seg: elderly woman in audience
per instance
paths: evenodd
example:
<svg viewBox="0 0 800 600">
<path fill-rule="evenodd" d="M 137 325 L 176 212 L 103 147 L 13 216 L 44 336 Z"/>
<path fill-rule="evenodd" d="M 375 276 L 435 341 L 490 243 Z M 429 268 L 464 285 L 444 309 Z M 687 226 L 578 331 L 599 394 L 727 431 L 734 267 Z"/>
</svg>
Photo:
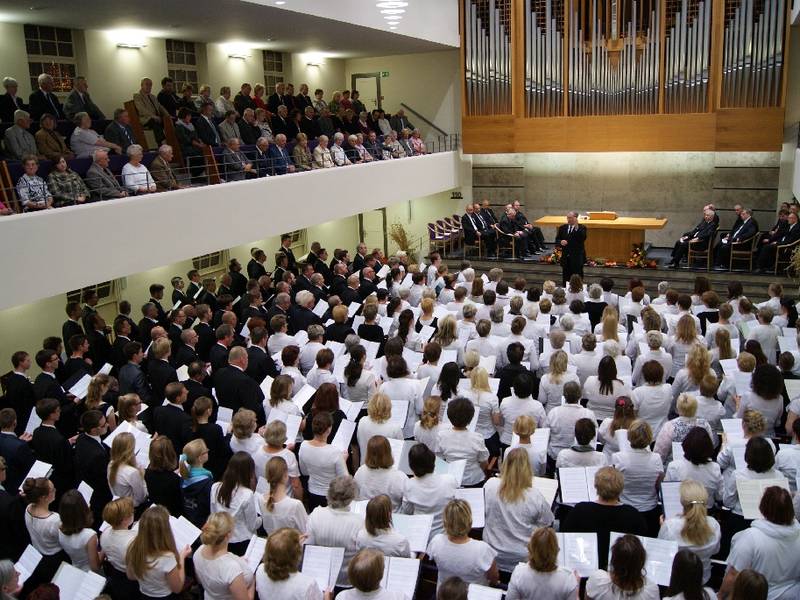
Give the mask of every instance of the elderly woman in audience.
<svg viewBox="0 0 800 600">
<path fill-rule="evenodd" d="M 107 141 L 91 128 L 92 122 L 91 117 L 85 112 L 78 112 L 73 119 L 76 126 L 70 138 L 70 146 L 77 158 L 87 158 L 93 156 L 94 150 L 98 147 L 102 147 L 110 149 L 120 154 L 122 153 L 121 147 L 116 144 Z"/>
<path fill-rule="evenodd" d="M 333 143 L 330 149 L 331 158 L 335 166 L 343 166 L 350 165 L 351 161 L 348 159 L 342 146 L 344 140 L 344 136 L 342 133 L 338 132 L 333 135 Z"/>
<path fill-rule="evenodd" d="M 53 204 L 53 197 L 46 182 L 37 174 L 39 166 L 38 159 L 32 155 L 26 155 L 22 161 L 24 173 L 17 182 L 16 189 L 23 211 L 28 212 L 42 210 L 52 208 Z"/>
<path fill-rule="evenodd" d="M 775 428 L 780 423 L 783 411 L 783 400 L 782 396 L 783 386 L 783 378 L 778 368 L 770 364 L 764 364 L 756 367 L 752 374 L 751 385 L 751 391 L 739 399 L 738 395 L 735 399 L 737 408 L 736 416 L 741 417 L 747 409 L 759 410 L 765 418 L 767 423 L 766 436 L 771 437 L 775 435 Z"/>
<path fill-rule="evenodd" d="M 367 149 L 364 145 L 364 135 L 367 135 L 362 133 L 355 134 L 355 143 L 350 142 L 357 155 L 359 160 L 354 162 L 370 162 L 376 159 L 372 155 Z"/>
<path fill-rule="evenodd" d="M 422 155 L 427 154 L 427 149 L 425 144 L 421 136 L 419 129 L 415 129 L 411 132 L 411 136 L 409 140 L 409 143 L 414 155 Z"/>
<path fill-rule="evenodd" d="M 503 571 L 511 572 L 516 564 L 524 560 L 527 553 L 526 545 L 530 528 L 550 527 L 554 519 L 549 503 L 537 488 L 527 453 L 524 448 L 515 448 L 508 452 L 502 465 L 500 478 L 490 478 L 484 487 L 486 522 L 483 539 L 496 551 L 498 568 Z"/>
<path fill-rule="evenodd" d="M 711 577 L 711 558 L 720 548 L 721 531 L 718 521 L 707 514 L 708 493 L 705 485 L 691 478 L 684 478 L 680 486 L 680 500 L 683 512 L 664 521 L 658 535 L 659 539 L 676 541 L 681 548 L 685 548 L 696 554 L 702 562 L 702 582 L 706 583 Z"/>
<path fill-rule="evenodd" d="M 264 108 L 257 108 L 254 112 L 256 120 L 255 124 L 260 129 L 260 137 L 265 137 L 271 144 L 274 139 L 274 135 L 269 122 L 269 118 L 267 110 Z"/>
<path fill-rule="evenodd" d="M 297 171 L 310 171 L 313 167 L 313 157 L 308 146 L 308 138 L 306 134 L 301 132 L 296 137 L 296 143 L 292 151 L 292 159 Z"/>
<path fill-rule="evenodd" d="M 354 476 L 354 481 L 358 484 L 360 500 L 367 500 L 379 494 L 385 494 L 391 499 L 394 511 L 399 509 L 408 478 L 403 472 L 394 467 L 395 464 L 391 447 L 387 438 L 382 435 L 374 435 L 367 442 L 364 464 L 357 470 Z"/>
<path fill-rule="evenodd" d="M 412 557 L 408 537 L 397 532 L 393 527 L 392 516 L 393 509 L 392 502 L 389 496 L 384 494 L 378 494 L 371 498 L 366 507 L 364 527 L 358 534 L 356 545 L 359 550 L 366 548 L 373 548 L 380 551 L 386 557 L 394 556 L 408 558 Z"/>
<path fill-rule="evenodd" d="M 625 383 L 617 377 L 617 368 L 614 359 L 609 356 L 604 356 L 598 363 L 597 375 L 591 375 L 585 381 L 583 388 L 583 396 L 588 399 L 587 408 L 593 411 L 599 420 L 613 415 L 615 400 L 621 396 L 630 396 L 631 392 Z"/>
<path fill-rule="evenodd" d="M 48 177 L 47 184 L 54 200 L 53 207 L 59 207 L 84 203 L 89 198 L 90 193 L 82 178 L 68 167 L 67 162 L 64 156 L 59 156 L 54 159 L 53 168 Z"/>
<path fill-rule="evenodd" d="M 313 169 L 326 168 L 333 168 L 335 165 L 330 149 L 328 147 L 329 138 L 325 135 L 321 135 L 318 139 L 318 145 L 314 148 L 313 155 Z"/>
<path fill-rule="evenodd" d="M 709 424 L 701 418 L 697 418 L 697 400 L 693 394 L 683 393 L 678 398 L 676 403 L 677 417 L 664 423 L 659 433 L 655 443 L 654 451 L 660 455 L 665 464 L 672 458 L 672 442 L 682 442 L 692 428 L 701 427 L 706 430 L 710 438 L 714 440 L 714 434 Z"/>
<path fill-rule="evenodd" d="M 607 572 L 603 570 L 595 571 L 589 578 L 586 584 L 586 597 L 591 600 L 615 600 L 622 597 L 628 600 L 659 600 L 660 596 L 658 586 L 647 580 L 644 567 L 646 562 L 646 552 L 640 540 L 634 535 L 626 534 L 617 539 L 611 549 L 610 568 Z"/>
<path fill-rule="evenodd" d="M 577 597 L 579 583 L 574 574 L 568 569 L 558 566 L 559 545 L 557 535 L 551 527 L 543 527 L 534 530 L 527 545 L 527 561 L 521 562 L 515 566 L 509 582 L 506 600 L 526 600 L 538 597 L 546 597 L 552 600 L 572 600 Z"/>
<path fill-rule="evenodd" d="M 155 192 L 157 191 L 157 186 L 148 169 L 142 163 L 144 151 L 141 145 L 133 144 L 128 147 L 126 152 L 130 161 L 124 165 L 122 169 L 122 179 L 124 187 L 131 193 L 140 194 Z"/>
</svg>

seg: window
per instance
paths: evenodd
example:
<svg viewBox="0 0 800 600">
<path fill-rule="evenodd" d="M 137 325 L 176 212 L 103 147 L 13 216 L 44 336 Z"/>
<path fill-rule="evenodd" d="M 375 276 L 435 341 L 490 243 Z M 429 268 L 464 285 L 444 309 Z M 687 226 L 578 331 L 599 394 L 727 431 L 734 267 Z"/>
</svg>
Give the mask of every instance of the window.
<svg viewBox="0 0 800 600">
<path fill-rule="evenodd" d="M 263 55 L 264 79 L 268 95 L 273 92 L 276 84 L 284 81 L 283 68 L 283 53 L 264 50 Z"/>
<path fill-rule="evenodd" d="M 40 74 L 45 73 L 50 74 L 54 80 L 54 93 L 65 93 L 70 91 L 76 74 L 76 65 L 72 31 L 67 28 L 33 25 L 24 25 L 24 31 L 29 64 L 29 74 L 33 91 L 38 89 L 38 78 Z"/>
<path fill-rule="evenodd" d="M 192 260 L 194 269 L 197 269 L 202 276 L 222 269 L 227 265 L 228 255 L 228 250 L 222 250 L 195 257 Z"/>
<path fill-rule="evenodd" d="M 179 94 L 184 86 L 188 84 L 192 85 L 195 92 L 197 92 L 198 86 L 198 76 L 195 43 L 175 40 L 166 39 L 166 51 L 168 67 L 168 75 L 175 81 L 175 91 Z"/>
<path fill-rule="evenodd" d="M 291 248 L 295 253 L 295 251 L 301 254 L 305 254 L 306 242 L 306 229 L 302 229 L 288 232 L 287 234 L 291 236 Z"/>
<path fill-rule="evenodd" d="M 83 295 L 86 292 L 92 290 L 96 291 L 99 300 L 98 305 L 107 304 L 112 302 L 116 302 L 116 289 L 115 280 L 108 281 L 84 287 L 67 293 L 67 302 L 73 301 L 82 303 Z"/>
</svg>

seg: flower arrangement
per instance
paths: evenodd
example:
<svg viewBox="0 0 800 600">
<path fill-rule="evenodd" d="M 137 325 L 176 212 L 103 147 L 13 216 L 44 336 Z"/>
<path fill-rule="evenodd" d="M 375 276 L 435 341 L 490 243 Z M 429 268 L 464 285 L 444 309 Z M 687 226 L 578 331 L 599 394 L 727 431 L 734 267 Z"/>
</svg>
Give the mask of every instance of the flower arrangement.
<svg viewBox="0 0 800 600">
<path fill-rule="evenodd" d="M 553 253 L 547 255 L 543 255 L 539 257 L 539 262 L 546 264 L 560 264 L 562 253 L 562 248 L 559 246 L 555 246 Z"/>
<path fill-rule="evenodd" d="M 404 226 L 401 223 L 397 222 L 390 225 L 388 235 L 398 248 L 398 255 L 402 252 L 404 256 L 410 257 L 412 261 L 415 260 L 416 253 L 412 248 L 412 243 L 409 235 Z"/>
<path fill-rule="evenodd" d="M 632 248 L 631 255 L 626 264 L 627 268 L 657 268 L 657 261 L 647 258 L 647 251 L 643 244 L 634 244 Z"/>
</svg>

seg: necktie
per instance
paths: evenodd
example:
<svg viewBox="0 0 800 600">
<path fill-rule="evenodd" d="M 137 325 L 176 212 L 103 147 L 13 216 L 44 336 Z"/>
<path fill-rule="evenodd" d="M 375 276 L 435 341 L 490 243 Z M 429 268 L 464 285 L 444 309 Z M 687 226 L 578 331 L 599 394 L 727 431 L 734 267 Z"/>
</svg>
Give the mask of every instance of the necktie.
<svg viewBox="0 0 800 600">
<path fill-rule="evenodd" d="M 468 214 L 468 217 L 472 225 L 473 229 L 477 229 L 475 223 L 471 214 Z"/>
<path fill-rule="evenodd" d="M 568 234 L 571 234 L 572 232 L 572 228 L 571 224 L 568 228 Z"/>
<path fill-rule="evenodd" d="M 477 217 L 479 221 L 481 224 L 481 228 L 486 228 L 486 224 L 481 215 L 477 213 Z"/>
<path fill-rule="evenodd" d="M 119 125 L 130 145 L 134 143 L 127 128 L 121 124 Z"/>
</svg>

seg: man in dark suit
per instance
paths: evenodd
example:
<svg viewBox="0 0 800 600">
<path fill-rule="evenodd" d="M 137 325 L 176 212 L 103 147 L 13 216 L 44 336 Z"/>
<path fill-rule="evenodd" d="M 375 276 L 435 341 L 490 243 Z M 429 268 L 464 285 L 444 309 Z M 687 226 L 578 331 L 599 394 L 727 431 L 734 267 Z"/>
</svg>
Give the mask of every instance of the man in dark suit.
<svg viewBox="0 0 800 600">
<path fill-rule="evenodd" d="M 256 142 L 256 148 L 253 154 L 253 160 L 259 178 L 272 175 L 272 159 L 270 155 L 270 145 L 268 140 L 263 137 L 259 137 Z"/>
<path fill-rule="evenodd" d="M 153 400 L 153 393 L 147 381 L 141 368 L 141 364 L 144 359 L 144 351 L 141 343 L 137 341 L 133 341 L 126 344 L 123 350 L 127 362 L 119 369 L 119 388 L 120 394 L 134 393 L 138 395 L 143 403 L 152 406 Z"/>
<path fill-rule="evenodd" d="M 18 82 L 14 79 L 6 76 L 3 80 L 3 85 L 7 92 L 0 97 L 0 122 L 10 123 L 14 123 L 14 111 L 21 110 L 28 112 L 28 107 L 18 95 Z"/>
<path fill-rule="evenodd" d="M 275 92 L 268 97 L 267 102 L 267 108 L 273 115 L 277 114 L 279 106 L 286 106 L 285 85 L 283 82 L 275 84 Z"/>
<path fill-rule="evenodd" d="M 266 350 L 267 334 L 266 328 L 256 327 L 250 333 L 251 345 L 247 348 L 248 362 L 245 372 L 260 385 L 267 376 L 276 377 L 279 373 L 276 365 Z"/>
<path fill-rule="evenodd" d="M 206 372 L 205 364 L 200 361 L 196 361 L 188 365 L 188 371 L 189 379 L 183 382 L 188 392 L 187 399 L 183 406 L 186 413 L 191 413 L 192 406 L 197 398 L 204 397 L 210 398 L 215 405 L 213 416 L 216 416 L 216 407 L 211 390 L 206 387 L 206 383 L 209 379 Z"/>
<path fill-rule="evenodd" d="M 110 142 L 119 146 L 124 154 L 129 146 L 137 143 L 135 135 L 130 125 L 130 117 L 128 111 L 122 108 L 116 108 L 113 114 L 113 121 L 107 125 L 103 135 L 106 141 Z"/>
<path fill-rule="evenodd" d="M 315 305 L 321 300 L 328 301 L 329 293 L 325 285 L 325 281 L 323 277 L 320 273 L 314 273 L 311 277 L 312 287 L 308 290 L 315 296 Z"/>
<path fill-rule="evenodd" d="M 496 233 L 492 228 L 488 226 L 479 212 L 476 212 L 473 204 L 468 204 L 465 208 L 465 213 L 461 218 L 461 223 L 464 234 L 464 239 L 467 244 L 474 244 L 480 239 L 484 244 L 487 255 L 495 253 Z"/>
<path fill-rule="evenodd" d="M 23 433 L 35 404 L 35 394 L 33 385 L 27 375 L 27 371 L 31 368 L 32 358 L 26 351 L 18 351 L 13 353 L 11 360 L 13 369 L 7 381 L 4 405 L 15 410 L 18 420 L 16 433 L 19 435 Z"/>
<path fill-rule="evenodd" d="M 235 413 L 240 407 L 255 411 L 259 427 L 267 422 L 263 406 L 264 395 L 257 382 L 245 373 L 248 367 L 248 354 L 246 349 L 239 347 L 231 348 L 228 365 L 215 373 L 214 384 L 220 405 L 232 409 Z"/>
<path fill-rule="evenodd" d="M 290 335 L 294 335 L 299 331 L 306 331 L 308 327 L 313 324 L 322 324 L 322 320 L 312 311 L 316 303 L 314 295 L 309 290 L 301 290 L 296 297 L 296 303 L 289 308 L 289 331 Z"/>
<path fill-rule="evenodd" d="M 152 340 L 151 336 L 151 332 L 154 327 L 159 326 L 157 307 L 151 302 L 143 304 L 141 311 L 143 316 L 138 325 L 140 332 L 140 338 L 139 340 L 146 349 Z"/>
<path fill-rule="evenodd" d="M 54 82 L 53 78 L 49 74 L 43 73 L 38 76 L 39 88 L 32 93 L 29 98 L 29 110 L 32 119 L 38 121 L 44 113 L 51 114 L 55 116 L 57 120 L 61 120 L 65 119 L 63 108 L 57 97 L 53 92 Z"/>
<path fill-rule="evenodd" d="M 235 333 L 233 328 L 230 325 L 224 324 L 218 327 L 215 332 L 216 342 L 209 351 L 209 361 L 212 371 L 212 379 L 216 374 L 216 372 L 224 367 L 228 364 L 228 359 L 229 349 L 233 343 Z"/>
<path fill-rule="evenodd" d="M 5 486 L 8 492 L 12 494 L 17 494 L 22 481 L 29 471 L 35 460 L 34 456 L 27 442 L 18 438 L 15 432 L 17 425 L 17 416 L 11 408 L 5 408 L 0 411 L 0 455 L 5 459 L 7 468 Z"/>
<path fill-rule="evenodd" d="M 183 406 L 188 396 L 188 391 L 182 383 L 172 382 L 167 385 L 165 392 L 167 404 L 156 406 L 153 417 L 153 425 L 156 432 L 160 435 L 169 438 L 178 456 L 182 452 L 184 445 L 192 440 L 193 434 L 191 428 L 192 423 L 191 418 Z"/>
<path fill-rule="evenodd" d="M 339 294 L 340 299 L 344 305 L 349 306 L 351 303 L 356 302 L 361 303 L 361 296 L 359 292 L 360 279 L 358 273 L 352 273 L 347 279 L 347 286 Z"/>
<path fill-rule="evenodd" d="M 512 237 L 515 249 L 515 255 L 520 258 L 529 256 L 528 247 L 528 232 L 516 221 L 516 212 L 509 206 L 500 221 L 498 226 L 502 232 Z"/>
<path fill-rule="evenodd" d="M 59 358 L 57 353 L 51 350 L 44 349 L 37 352 L 36 361 L 42 372 L 36 378 L 33 385 L 36 402 L 44 398 L 53 398 L 59 401 L 61 408 L 61 416 L 57 424 L 59 431 L 66 437 L 72 437 L 78 430 L 78 417 L 77 413 L 78 405 L 73 401 L 73 397 L 68 395 L 57 379 L 55 373 L 59 363 Z"/>
<path fill-rule="evenodd" d="M 198 271 L 195 268 L 187 272 L 187 279 L 189 279 L 189 284 L 185 293 L 189 302 L 193 304 L 200 304 L 203 300 L 203 295 L 201 291 L 202 287 L 202 281 Z"/>
<path fill-rule="evenodd" d="M 299 93 L 295 96 L 294 103 L 294 107 L 304 112 L 306 107 L 313 107 L 313 101 L 308 94 L 309 90 L 307 84 L 301 84 L 299 89 Z"/>
<path fill-rule="evenodd" d="M 251 259 L 247 265 L 247 271 L 249 279 L 257 279 L 260 277 L 267 274 L 264 264 L 266 261 L 266 254 L 259 248 L 253 248 L 251 251 Z"/>
<path fill-rule="evenodd" d="M 231 278 L 231 292 L 234 297 L 240 297 L 245 293 L 247 288 L 248 278 L 241 273 L 242 267 L 237 259 L 231 259 L 229 263 L 229 274 Z"/>
<path fill-rule="evenodd" d="M 149 286 L 150 298 L 149 302 L 155 305 L 157 313 L 156 318 L 162 327 L 167 327 L 168 323 L 168 314 L 161 305 L 164 295 L 164 286 L 160 284 L 152 284 Z"/>
<path fill-rule="evenodd" d="M 253 289 L 247 294 L 246 294 L 242 303 L 246 303 L 247 305 L 242 312 L 242 323 L 247 323 L 248 319 L 255 318 L 266 319 L 267 311 L 263 304 L 263 300 L 261 292 L 257 289 Z"/>
<path fill-rule="evenodd" d="M 212 315 L 209 305 L 200 304 L 196 310 L 196 315 L 198 322 L 194 329 L 198 336 L 198 340 L 195 348 L 201 360 L 208 361 L 210 349 L 214 345 L 215 341 L 214 329 L 211 327 L 210 322 Z"/>
<path fill-rule="evenodd" d="M 341 292 L 347 287 L 347 266 L 341 262 L 333 266 L 333 276 L 329 288 L 330 295 L 335 295 L 340 296 Z"/>
<path fill-rule="evenodd" d="M 169 320 L 170 322 L 167 331 L 167 336 L 171 342 L 173 349 L 177 349 L 181 343 L 181 335 L 184 330 L 184 326 L 187 320 L 186 315 L 183 310 L 179 308 L 178 310 L 171 312 Z M 173 355 L 174 357 L 175 350 L 173 350 Z"/>
<path fill-rule="evenodd" d="M 89 316 L 88 321 L 90 327 L 87 333 L 87 337 L 90 344 L 90 355 L 93 364 L 97 370 L 101 369 L 105 364 L 113 362 L 113 353 L 111 344 L 108 339 L 106 332 L 106 325 L 104 320 L 97 312 Z"/>
<path fill-rule="evenodd" d="M 266 319 L 268 330 L 270 334 L 274 333 L 270 327 L 270 323 L 273 317 L 279 315 L 285 316 L 288 320 L 289 316 L 288 312 L 291 305 L 291 300 L 289 294 L 284 292 L 285 293 L 278 293 L 272 306 L 267 312 Z"/>
<path fill-rule="evenodd" d="M 703 220 L 691 230 L 684 233 L 675 244 L 671 256 L 671 260 L 667 267 L 670 268 L 677 268 L 682 260 L 688 252 L 688 248 L 690 243 L 704 242 L 703 249 L 705 249 L 709 241 L 716 231 L 717 226 L 714 220 L 715 215 L 715 211 L 711 209 L 705 209 Z"/>
<path fill-rule="evenodd" d="M 177 343 L 173 344 L 172 348 L 176 348 L 172 356 L 172 363 L 176 369 L 190 364 L 201 359 L 195 349 L 199 339 L 197 332 L 192 329 L 185 329 L 181 334 Z"/>
<path fill-rule="evenodd" d="M 362 269 L 359 284 L 359 293 L 362 304 L 368 296 L 374 293 L 377 293 L 377 287 L 376 280 L 377 280 L 374 269 L 371 265 Z"/>
<path fill-rule="evenodd" d="M 108 428 L 106 419 L 100 411 L 90 410 L 83 414 L 80 421 L 83 432 L 77 437 L 74 453 L 74 464 L 76 479 L 87 483 L 93 490 L 89 505 L 93 514 L 95 528 L 103 522 L 102 515 L 103 509 L 107 503 L 111 501 L 112 495 L 108 482 L 107 472 L 109 460 L 109 452 L 107 447 L 100 439 L 106 434 Z"/>
<path fill-rule="evenodd" d="M 115 373 L 118 373 L 121 368 L 127 361 L 124 352 L 124 348 L 126 344 L 132 341 L 129 322 L 125 318 L 117 317 L 114 322 L 113 328 L 115 335 L 115 339 L 112 345 L 112 358 L 111 363 L 115 368 Z"/>
<path fill-rule="evenodd" d="M 216 125 L 213 120 L 214 106 L 212 102 L 206 102 L 200 106 L 200 115 L 197 119 L 195 125 L 198 138 L 205 144 L 212 147 L 219 146 L 222 141 Z"/>
<path fill-rule="evenodd" d="M 88 332 L 92 330 L 88 322 L 88 317 L 98 311 L 95 308 L 99 301 L 98 294 L 94 288 L 86 289 L 82 295 L 83 305 L 81 313 L 81 322 L 84 332 Z"/>
<path fill-rule="evenodd" d="M 286 268 L 293 273 L 297 274 L 296 260 L 291 248 L 292 236 L 287 234 L 282 234 L 281 237 L 279 252 L 287 256 L 287 264 Z"/>
<path fill-rule="evenodd" d="M 171 344 L 168 338 L 160 338 L 154 342 L 151 351 L 151 358 L 148 362 L 147 372 L 156 403 L 164 397 L 166 388 L 169 383 L 178 381 L 176 370 L 169 362 L 171 350 Z"/>
<path fill-rule="evenodd" d="M 488 199 L 484 199 L 481 204 L 475 203 L 475 209 L 481 216 L 486 223 L 488 227 L 492 227 L 492 225 L 497 224 L 498 220 L 495 215 L 491 207 Z"/>
<path fill-rule="evenodd" d="M 529 236 L 529 253 L 540 254 L 544 249 L 544 238 L 541 229 L 529 222 L 520 209 L 521 205 L 519 201 L 515 200 L 512 205 L 516 213 L 516 220 L 520 227 L 521 227 L 527 231 Z"/>
<path fill-rule="evenodd" d="M 41 418 L 42 424 L 34 430 L 31 441 L 31 447 L 37 459 L 52 465 L 53 471 L 50 478 L 56 488 L 57 500 L 65 492 L 75 486 L 74 467 L 71 447 L 67 438 L 62 435 L 56 428 L 56 424 L 60 417 L 60 406 L 58 400 L 46 398 L 39 401 L 36 406 L 37 415 Z"/>
<path fill-rule="evenodd" d="M 757 263 L 758 272 L 769 272 L 774 270 L 775 259 L 778 246 L 782 246 L 794 243 L 800 238 L 800 226 L 797 214 L 793 212 L 789 212 L 787 216 L 787 226 L 784 230 L 783 234 L 778 238 L 768 238 L 767 242 L 761 246 L 756 257 Z"/>
<path fill-rule="evenodd" d="M 85 77 L 81 76 L 77 76 L 73 82 L 73 89 L 68 96 L 64 105 L 64 112 L 67 119 L 73 120 L 76 114 L 80 112 L 86 112 L 93 121 L 100 120 L 105 120 L 105 115 L 93 101 L 88 92 L 88 83 Z"/>
<path fill-rule="evenodd" d="M 81 315 L 81 308 L 79 302 L 72 301 L 67 303 L 65 310 L 68 318 L 62 325 L 62 339 L 65 344 L 68 344 L 70 338 L 74 335 L 82 335 L 84 332 L 83 328 L 79 320 Z"/>
<path fill-rule="evenodd" d="M 185 284 L 183 278 L 179 276 L 171 277 L 171 284 L 173 288 L 171 299 L 174 306 L 177 302 L 181 302 L 181 305 L 192 304 L 191 299 L 187 297 L 186 293 L 184 291 Z"/>
<path fill-rule="evenodd" d="M 268 153 L 271 164 L 271 175 L 283 175 L 287 173 L 292 173 L 296 170 L 286 147 L 287 139 L 283 133 L 278 133 L 275 138 L 275 143 L 270 145 Z"/>
<path fill-rule="evenodd" d="M 356 254 L 350 266 L 352 273 L 357 273 L 361 271 L 366 264 L 367 247 L 365 243 L 361 242 L 357 245 Z"/>
<path fill-rule="evenodd" d="M 130 316 L 131 310 L 131 306 L 130 302 L 126 300 L 119 301 L 119 313 L 115 319 L 115 320 L 122 319 L 126 320 L 130 327 L 130 332 L 128 336 L 133 340 L 139 339 L 140 335 L 140 332 L 136 323 Z"/>
<path fill-rule="evenodd" d="M 570 211 L 567 215 L 567 223 L 563 225 L 559 226 L 556 237 L 556 244 L 561 246 L 562 252 L 561 262 L 562 270 L 562 281 L 565 286 L 572 275 L 577 274 L 583 277 L 583 266 L 586 260 L 585 247 L 585 243 L 587 231 L 585 226 L 578 224 L 578 214 L 574 211 Z"/>
<path fill-rule="evenodd" d="M 744 208 L 740 212 L 741 223 L 727 235 L 716 245 L 715 252 L 715 270 L 727 270 L 730 265 L 730 254 L 732 245 L 749 239 L 758 233 L 758 226 L 756 222 L 752 217 L 751 210 Z"/>
</svg>

